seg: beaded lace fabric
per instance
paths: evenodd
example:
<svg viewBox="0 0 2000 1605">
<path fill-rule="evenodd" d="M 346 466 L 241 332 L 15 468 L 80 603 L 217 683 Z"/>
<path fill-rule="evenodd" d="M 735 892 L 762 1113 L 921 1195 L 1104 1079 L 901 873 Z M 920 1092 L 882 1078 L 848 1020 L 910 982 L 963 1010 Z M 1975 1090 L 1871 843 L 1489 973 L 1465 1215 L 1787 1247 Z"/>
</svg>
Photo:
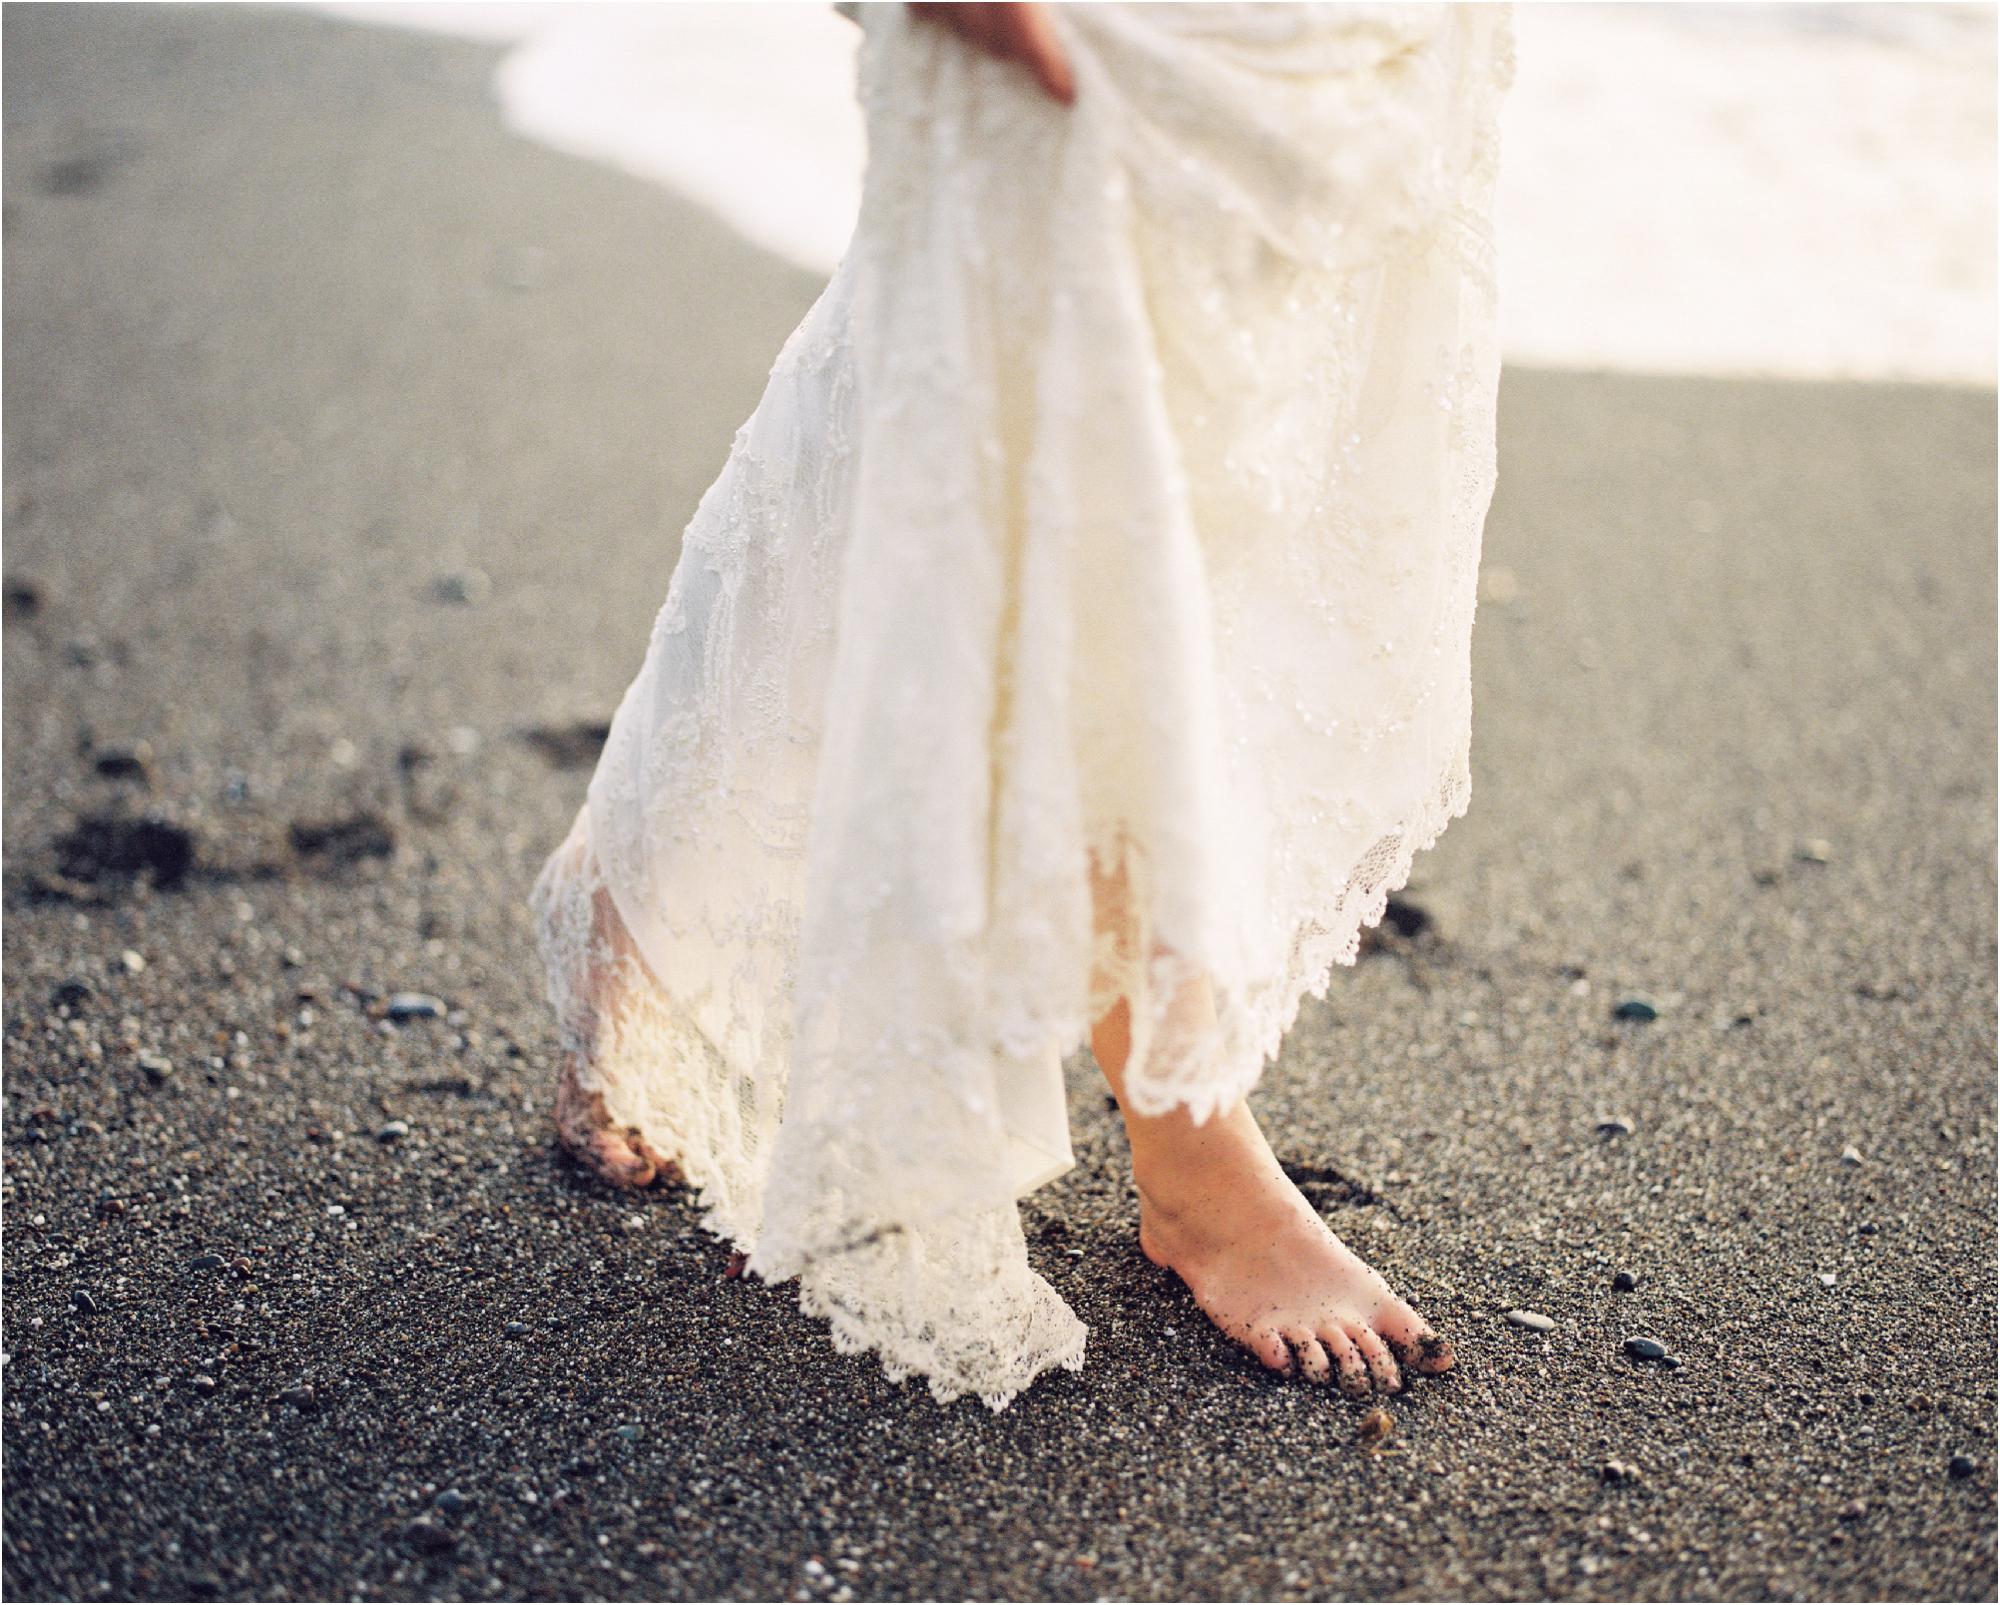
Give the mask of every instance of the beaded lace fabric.
<svg viewBox="0 0 2000 1605">
<path fill-rule="evenodd" d="M 1495 476 L 1497 112 L 1514 70 L 1505 5 L 1064 5 L 1052 13 L 1078 82 L 1070 108 L 941 28 L 892 4 L 855 7 L 870 161 L 853 245 L 772 369 L 767 389 L 689 525 L 640 669 L 621 702 L 583 806 L 531 895 L 562 1041 L 617 1121 L 637 1126 L 699 1189 L 707 1223 L 830 1324 L 837 1345 L 999 1409 L 1050 1366 L 1082 1366 L 1086 1328 L 1029 1262 L 1015 1199 L 1070 1166 L 1060 1059 L 1120 997 L 1131 1005 L 1130 1105 L 1205 1117 L 1251 1089 L 1290 1025 L 1469 797 L 1470 645 L 1481 534 Z"/>
</svg>

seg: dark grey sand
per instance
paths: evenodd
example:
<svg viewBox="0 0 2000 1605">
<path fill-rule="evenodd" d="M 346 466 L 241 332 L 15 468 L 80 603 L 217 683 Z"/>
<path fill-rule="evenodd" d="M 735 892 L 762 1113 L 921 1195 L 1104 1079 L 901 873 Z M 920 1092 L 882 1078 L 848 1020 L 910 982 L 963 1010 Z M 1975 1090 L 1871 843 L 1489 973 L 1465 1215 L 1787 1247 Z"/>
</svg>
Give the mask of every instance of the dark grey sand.
<svg viewBox="0 0 2000 1605">
<path fill-rule="evenodd" d="M 1260 1112 L 1338 1228 L 1456 1340 L 1460 1371 L 1394 1402 L 1387 1442 L 1363 1442 L 1358 1404 L 1260 1376 L 1137 1251 L 1122 1140 L 1084 1053 L 1072 1063 L 1079 1169 L 1027 1207 L 1035 1260 L 1092 1325 L 1087 1369 L 1046 1379 L 998 1418 L 837 1354 L 786 1289 L 735 1282 L 683 1195 L 614 1196 L 554 1153 L 547 1113 L 554 1052 L 523 897 L 582 795 L 591 744 L 522 735 L 607 719 L 638 661 L 686 520 L 815 285 L 651 188 L 513 141 L 489 104 L 490 50 L 256 10 L 11 6 L 5 11 L 6 799 L 5 1584 L 11 1597 L 1994 1597 L 1995 1585 L 1995 402 L 1991 392 L 1509 373 L 1476 653 L 1475 799 L 1405 895 L 1431 924 L 1336 973 L 1263 1085 Z M 394 1026 L 370 1012 L 397 989 L 435 993 L 451 1015 Z M 1632 1335 L 1657 1337 L 1679 1367 L 1626 1358 Z M 152 809 L 193 838 L 105 824 Z M 128 851 L 162 864 L 164 886 L 120 873 Z M 1612 1018 L 1638 992 L 1658 1019 Z"/>
</svg>

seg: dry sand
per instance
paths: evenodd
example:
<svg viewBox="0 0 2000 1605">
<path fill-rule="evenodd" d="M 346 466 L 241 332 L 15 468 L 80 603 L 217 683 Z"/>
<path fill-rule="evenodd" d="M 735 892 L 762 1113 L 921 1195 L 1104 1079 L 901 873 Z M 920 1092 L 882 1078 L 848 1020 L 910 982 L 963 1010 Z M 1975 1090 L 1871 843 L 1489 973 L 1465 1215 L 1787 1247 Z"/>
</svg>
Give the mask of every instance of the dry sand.
<svg viewBox="0 0 2000 1605">
<path fill-rule="evenodd" d="M 1476 654 L 1475 799 L 1406 894 L 1431 923 L 1334 976 L 1267 1078 L 1260 1107 L 1335 1224 L 1456 1341 L 1461 1369 L 1396 1401 L 1386 1443 L 1364 1442 L 1355 1404 L 1258 1374 L 1138 1255 L 1121 1139 L 1086 1059 L 1072 1065 L 1078 1169 L 1029 1207 L 1036 1260 L 1093 1328 L 1086 1370 L 1047 1378 L 1002 1416 L 886 1382 L 872 1359 L 838 1356 L 786 1289 L 734 1282 L 682 1196 L 615 1197 L 555 1155 L 547 1115 L 553 1047 L 523 898 L 583 792 L 591 738 L 637 665 L 686 520 L 816 284 L 649 187 L 516 141 L 488 99 L 494 50 L 252 9 L 11 6 L 5 10 L 5 1585 L 10 1598 L 969 1597 L 1993 1598 L 1995 1587 L 1995 403 L 1992 391 L 1509 374 Z M 372 1016 L 399 989 L 435 994 L 450 1014 L 399 1025 Z M 1631 1335 L 1664 1342 L 1678 1367 L 1628 1359 Z M 165 885 L 119 871 L 128 849 L 163 866 Z M 1613 1019 L 1640 992 L 1658 1019 Z"/>
</svg>

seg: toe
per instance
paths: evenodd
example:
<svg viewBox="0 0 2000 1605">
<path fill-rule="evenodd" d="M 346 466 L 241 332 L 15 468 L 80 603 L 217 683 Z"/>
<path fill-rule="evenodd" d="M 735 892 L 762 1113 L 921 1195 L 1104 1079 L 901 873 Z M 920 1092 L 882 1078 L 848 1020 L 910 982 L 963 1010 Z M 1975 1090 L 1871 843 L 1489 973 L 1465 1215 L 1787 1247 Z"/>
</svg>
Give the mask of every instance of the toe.
<svg viewBox="0 0 2000 1605">
<path fill-rule="evenodd" d="M 559 1122 L 558 1133 L 569 1152 L 601 1179 L 620 1187 L 638 1188 L 646 1186 L 654 1177 L 655 1167 L 645 1156 L 635 1150 L 621 1133 L 576 1120 Z"/>
<path fill-rule="evenodd" d="M 607 1183 L 624 1188 L 643 1188 L 650 1184 L 661 1167 L 635 1128 L 616 1128 L 612 1124 L 601 1093 L 584 1093 L 573 1074 L 566 1073 L 559 1083 L 555 1106 L 555 1121 L 560 1141 L 574 1156 Z"/>
<path fill-rule="evenodd" d="M 604 1131 L 595 1134 L 591 1146 L 591 1156 L 594 1167 L 603 1178 L 621 1187 L 642 1188 L 652 1182 L 656 1168 L 620 1133 Z"/>
<path fill-rule="evenodd" d="M 1305 1377 L 1315 1383 L 1324 1383 L 1330 1378 L 1332 1369 L 1327 1353 L 1313 1333 L 1305 1329 L 1286 1331 L 1285 1336 L 1297 1359 Z"/>
<path fill-rule="evenodd" d="M 1438 1375 L 1450 1370 L 1455 1363 L 1455 1354 L 1449 1342 L 1425 1325 L 1416 1341 L 1416 1359 L 1406 1362 L 1406 1368 L 1425 1374 Z"/>
<path fill-rule="evenodd" d="M 1340 1327 L 1330 1325 L 1319 1334 L 1321 1343 L 1336 1363 L 1341 1390 L 1352 1396 L 1364 1396 L 1372 1390 L 1371 1376 L 1366 1362 L 1355 1344 Z"/>
<path fill-rule="evenodd" d="M 1277 1330 L 1268 1328 L 1251 1333 L 1243 1341 L 1267 1368 L 1283 1373 L 1289 1373 L 1293 1363 L 1291 1350 L 1284 1338 Z"/>
<path fill-rule="evenodd" d="M 1349 1324 L 1348 1333 L 1363 1356 L 1378 1389 L 1384 1392 L 1398 1392 L 1401 1388 L 1401 1377 L 1396 1361 L 1384 1339 L 1373 1327 L 1361 1322 Z"/>
<path fill-rule="evenodd" d="M 630 1145 L 637 1156 L 650 1166 L 656 1179 L 669 1183 L 678 1183 L 682 1178 L 678 1164 L 645 1139 L 638 1127 L 628 1128 Z"/>
<path fill-rule="evenodd" d="M 1407 1305 L 1398 1300 L 1392 1300 L 1373 1316 L 1372 1325 L 1385 1341 L 1405 1371 L 1438 1374 L 1451 1368 L 1455 1358 L 1451 1346 Z"/>
</svg>

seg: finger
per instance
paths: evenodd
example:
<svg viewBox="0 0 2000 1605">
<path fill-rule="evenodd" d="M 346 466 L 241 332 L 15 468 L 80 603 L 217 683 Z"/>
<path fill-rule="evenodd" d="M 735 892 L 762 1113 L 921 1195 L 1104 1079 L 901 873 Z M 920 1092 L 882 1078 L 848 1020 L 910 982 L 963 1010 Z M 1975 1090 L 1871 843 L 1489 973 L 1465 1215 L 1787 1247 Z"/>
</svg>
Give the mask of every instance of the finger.
<svg viewBox="0 0 2000 1605">
<path fill-rule="evenodd" d="M 1075 97 L 1074 77 L 1048 7 L 1041 4 L 1023 4 L 1011 12 L 1016 53 L 1030 68 L 1044 89 L 1062 104 L 1073 104 Z"/>
</svg>

